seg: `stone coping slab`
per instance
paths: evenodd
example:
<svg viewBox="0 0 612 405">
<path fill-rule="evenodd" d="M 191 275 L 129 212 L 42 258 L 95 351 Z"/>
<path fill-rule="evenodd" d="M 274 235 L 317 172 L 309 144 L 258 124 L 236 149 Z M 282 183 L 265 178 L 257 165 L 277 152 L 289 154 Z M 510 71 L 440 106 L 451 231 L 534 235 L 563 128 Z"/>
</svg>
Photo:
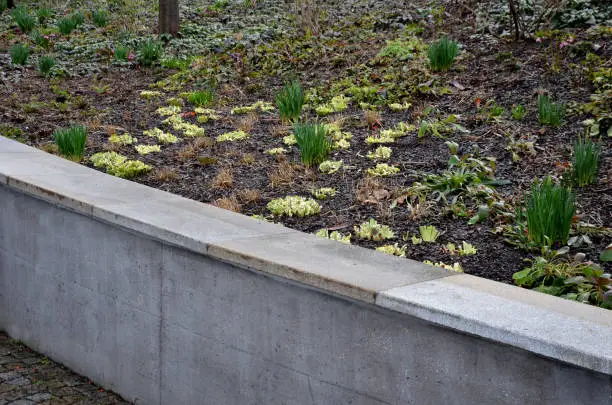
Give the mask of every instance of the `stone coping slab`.
<svg viewBox="0 0 612 405">
<path fill-rule="evenodd" d="M 607 310 L 512 286 L 469 275 L 463 274 L 458 276 L 424 282 L 392 289 L 379 293 L 376 300 L 377 305 L 426 320 L 441 326 L 527 350 L 549 358 L 555 359 L 607 374 L 612 374 L 612 317 Z"/>
<path fill-rule="evenodd" d="M 0 184 L 107 223 L 244 268 L 293 281 L 334 294 L 347 297 L 413 316 L 440 326 L 526 350 L 550 358 L 605 374 L 612 374 L 612 347 L 608 344 L 612 331 L 612 312 L 481 278 L 451 272 L 410 260 L 402 259 L 371 250 L 327 240 L 268 223 L 105 174 L 0 136 Z"/>
</svg>

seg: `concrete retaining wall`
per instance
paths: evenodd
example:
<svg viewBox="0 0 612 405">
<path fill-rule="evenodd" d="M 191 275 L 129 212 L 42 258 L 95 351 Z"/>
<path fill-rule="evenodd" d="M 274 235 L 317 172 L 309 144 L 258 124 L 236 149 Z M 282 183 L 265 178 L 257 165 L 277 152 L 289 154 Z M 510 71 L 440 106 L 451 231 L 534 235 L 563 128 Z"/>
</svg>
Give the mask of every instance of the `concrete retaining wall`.
<svg viewBox="0 0 612 405">
<path fill-rule="evenodd" d="M 319 405 L 446 404 L 612 404 L 612 312 L 462 274 L 451 273 L 408 260 L 312 237 L 280 226 L 267 224 L 97 172 L 0 137 L 0 329 L 137 404 Z"/>
</svg>

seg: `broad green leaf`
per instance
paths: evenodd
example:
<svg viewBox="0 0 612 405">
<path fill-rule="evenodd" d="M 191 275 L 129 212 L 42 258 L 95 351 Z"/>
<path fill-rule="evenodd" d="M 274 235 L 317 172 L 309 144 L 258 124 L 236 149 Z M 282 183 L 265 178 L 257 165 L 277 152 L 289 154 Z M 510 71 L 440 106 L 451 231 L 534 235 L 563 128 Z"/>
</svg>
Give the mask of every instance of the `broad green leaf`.
<svg viewBox="0 0 612 405">
<path fill-rule="evenodd" d="M 602 252 L 600 256 L 600 260 L 603 261 L 607 262 L 612 261 L 612 244 L 609 244 Z"/>
</svg>

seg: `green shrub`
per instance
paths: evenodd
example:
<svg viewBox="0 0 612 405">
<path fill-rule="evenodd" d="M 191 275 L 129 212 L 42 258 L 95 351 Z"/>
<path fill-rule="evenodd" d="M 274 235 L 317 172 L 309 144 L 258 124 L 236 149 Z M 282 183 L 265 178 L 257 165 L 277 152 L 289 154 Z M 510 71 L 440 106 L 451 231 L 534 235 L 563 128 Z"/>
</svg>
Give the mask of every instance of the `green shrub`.
<svg viewBox="0 0 612 405">
<path fill-rule="evenodd" d="M 203 107 L 212 105 L 214 103 L 216 96 L 214 89 L 208 88 L 207 89 L 195 91 L 188 94 L 188 101 L 194 105 L 198 107 Z"/>
<path fill-rule="evenodd" d="M 44 76 L 48 76 L 50 74 L 51 70 L 55 65 L 56 64 L 55 59 L 49 56 L 41 56 L 39 60 L 38 66 L 40 71 Z"/>
<path fill-rule="evenodd" d="M 105 10 L 101 9 L 96 10 L 92 11 L 92 20 L 94 24 L 98 27 L 105 27 L 108 23 L 108 14 Z"/>
<path fill-rule="evenodd" d="M 306 167 L 310 167 L 318 164 L 326 160 L 329 155 L 331 147 L 331 143 L 327 137 L 325 126 L 318 124 L 302 124 L 296 123 L 294 126 L 294 133 L 301 156 L 301 160 Z"/>
<path fill-rule="evenodd" d="M 444 37 L 436 42 L 429 45 L 428 50 L 428 56 L 431 66 L 434 71 L 446 71 L 451 67 L 458 52 L 458 45 L 456 41 L 452 41 Z"/>
<path fill-rule="evenodd" d="M 119 45 L 115 47 L 114 52 L 114 56 L 115 60 L 120 61 L 127 61 L 128 59 L 129 50 L 127 47 Z"/>
<path fill-rule="evenodd" d="M 568 239 L 572 220 L 576 209 L 575 204 L 575 196 L 571 190 L 563 186 L 554 184 L 551 178 L 547 177 L 541 182 L 534 183 L 531 190 L 531 195 L 526 204 L 526 216 L 528 228 L 528 234 L 529 240 L 544 246 L 550 246 L 557 242 L 565 245 Z"/>
<path fill-rule="evenodd" d="M 574 154 L 572 169 L 571 174 L 574 184 L 581 187 L 595 183 L 597 178 L 597 174 L 601 153 L 601 146 L 590 139 L 583 139 L 579 137 L 578 141 L 573 144 Z"/>
<path fill-rule="evenodd" d="M 46 7 L 42 7 L 37 10 L 37 15 L 38 21 L 40 24 L 44 24 L 45 22 L 51 18 L 53 13 L 51 9 Z"/>
<path fill-rule="evenodd" d="M 297 79 L 293 81 L 285 84 L 284 88 L 279 92 L 275 98 L 276 105 L 279 111 L 280 117 L 283 121 L 298 121 L 302 108 L 305 102 L 305 96 L 304 91 Z"/>
<path fill-rule="evenodd" d="M 59 31 L 64 35 L 68 35 L 74 30 L 77 28 L 77 23 L 71 17 L 67 16 L 62 18 L 58 20 L 57 25 Z"/>
<path fill-rule="evenodd" d="M 540 94 L 538 97 L 538 105 L 539 119 L 540 123 L 546 125 L 557 126 L 561 125 L 564 113 L 564 105 L 561 103 L 556 103 L 551 100 L 549 96 Z"/>
<path fill-rule="evenodd" d="M 11 15 L 17 25 L 22 32 L 27 33 L 31 31 L 36 25 L 36 20 L 25 7 L 20 6 L 14 9 L 11 13 Z"/>
<path fill-rule="evenodd" d="M 83 126 L 72 126 L 69 128 L 64 128 L 56 130 L 53 134 L 53 137 L 58 147 L 60 154 L 70 159 L 78 161 L 83 157 L 87 136 L 87 129 Z"/>
<path fill-rule="evenodd" d="M 10 53 L 11 59 L 13 64 L 24 65 L 29 57 L 29 48 L 21 43 L 18 43 L 13 45 L 10 49 Z"/>
<path fill-rule="evenodd" d="M 148 40 L 142 43 L 138 51 L 138 61 L 141 65 L 146 66 L 150 66 L 154 64 L 161 56 L 163 51 L 162 44 L 158 41 L 152 39 L 148 39 Z"/>
<path fill-rule="evenodd" d="M 1 13 L 5 10 L 6 10 L 8 6 L 7 1 L 8 0 L 0 0 L 0 13 Z"/>
</svg>

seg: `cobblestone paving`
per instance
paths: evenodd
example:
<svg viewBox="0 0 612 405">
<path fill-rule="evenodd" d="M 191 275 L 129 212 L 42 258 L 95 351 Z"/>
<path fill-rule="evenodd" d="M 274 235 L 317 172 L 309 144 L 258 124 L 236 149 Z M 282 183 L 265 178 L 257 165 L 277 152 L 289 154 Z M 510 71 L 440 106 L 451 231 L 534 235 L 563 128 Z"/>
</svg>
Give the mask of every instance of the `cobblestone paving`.
<svg viewBox="0 0 612 405">
<path fill-rule="evenodd" d="M 85 377 L 80 376 L 72 372 L 61 365 L 49 360 L 43 355 L 37 353 L 20 343 L 10 339 L 6 334 L 0 332 L 0 405 L 124 405 L 130 405 L 115 394 L 95 385 Z"/>
</svg>

